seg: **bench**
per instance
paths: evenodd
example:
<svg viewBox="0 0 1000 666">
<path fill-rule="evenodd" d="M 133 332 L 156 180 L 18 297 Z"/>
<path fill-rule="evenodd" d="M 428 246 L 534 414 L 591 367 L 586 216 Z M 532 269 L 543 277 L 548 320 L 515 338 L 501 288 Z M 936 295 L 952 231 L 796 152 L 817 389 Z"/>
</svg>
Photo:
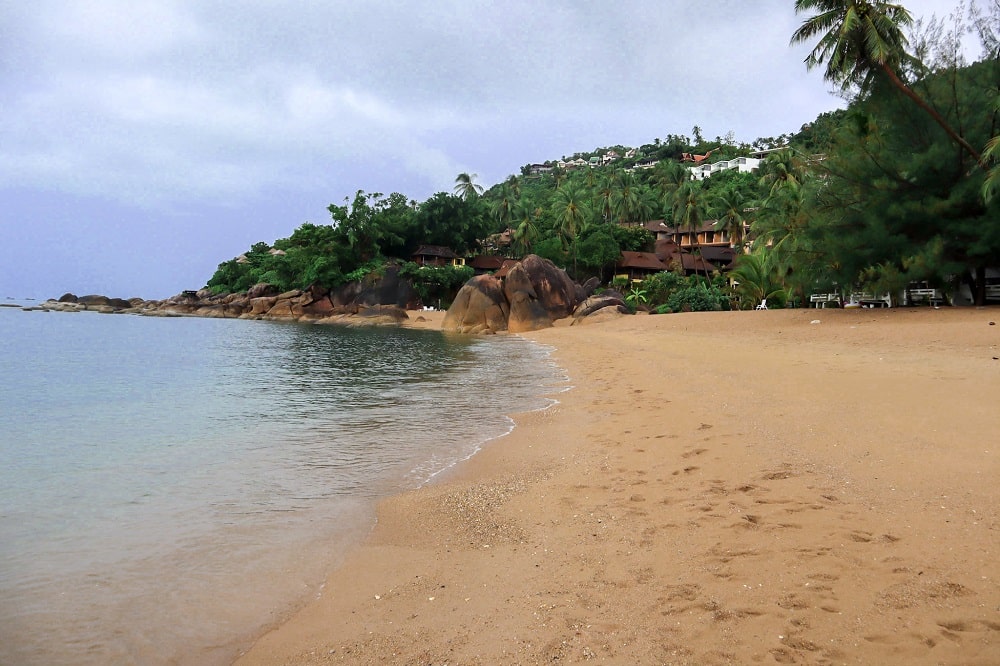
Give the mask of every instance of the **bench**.
<svg viewBox="0 0 1000 666">
<path fill-rule="evenodd" d="M 929 288 L 916 288 L 914 289 L 906 289 L 906 294 L 910 305 L 918 301 L 925 301 L 933 305 L 940 305 L 945 300 L 938 290 Z"/>
<path fill-rule="evenodd" d="M 885 294 L 880 296 L 868 293 L 853 293 L 851 296 L 851 302 L 860 304 L 861 308 L 886 308 L 891 307 L 891 298 L 889 294 Z"/>
<path fill-rule="evenodd" d="M 840 304 L 841 298 L 839 294 L 833 293 L 826 293 L 824 294 L 812 294 L 810 297 L 810 303 L 811 307 L 819 308 L 821 307 L 825 308 L 829 302 Z"/>
</svg>

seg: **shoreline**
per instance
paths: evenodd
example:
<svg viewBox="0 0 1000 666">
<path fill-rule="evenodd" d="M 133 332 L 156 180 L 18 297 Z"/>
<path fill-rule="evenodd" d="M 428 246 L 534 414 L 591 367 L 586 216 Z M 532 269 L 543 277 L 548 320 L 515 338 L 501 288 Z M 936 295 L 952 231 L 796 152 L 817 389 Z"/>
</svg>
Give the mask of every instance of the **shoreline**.
<svg viewBox="0 0 1000 666">
<path fill-rule="evenodd" d="M 319 597 L 255 643 L 235 664 L 416 663 L 572 663 L 596 658 L 599 663 L 990 663 L 1000 649 L 1000 585 L 994 568 L 1000 549 L 1000 467 L 994 445 L 1000 417 L 992 405 L 1000 390 L 999 309 L 926 309 L 871 311 L 798 310 L 629 317 L 598 325 L 544 329 L 524 336 L 553 347 L 553 360 L 569 374 L 571 389 L 546 411 L 513 415 L 516 428 L 429 486 L 381 501 L 374 530 L 328 579 Z"/>
</svg>

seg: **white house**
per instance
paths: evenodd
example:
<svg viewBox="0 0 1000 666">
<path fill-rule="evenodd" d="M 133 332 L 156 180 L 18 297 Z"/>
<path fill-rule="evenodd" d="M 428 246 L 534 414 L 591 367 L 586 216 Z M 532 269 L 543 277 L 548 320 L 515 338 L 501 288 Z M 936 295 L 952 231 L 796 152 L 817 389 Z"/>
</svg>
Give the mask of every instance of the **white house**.
<svg viewBox="0 0 1000 666">
<path fill-rule="evenodd" d="M 703 164 L 688 168 L 691 173 L 693 179 L 702 180 L 722 171 L 735 169 L 742 173 L 752 172 L 759 168 L 761 160 L 753 157 L 738 157 L 730 160 L 724 160 L 709 164 Z"/>
</svg>

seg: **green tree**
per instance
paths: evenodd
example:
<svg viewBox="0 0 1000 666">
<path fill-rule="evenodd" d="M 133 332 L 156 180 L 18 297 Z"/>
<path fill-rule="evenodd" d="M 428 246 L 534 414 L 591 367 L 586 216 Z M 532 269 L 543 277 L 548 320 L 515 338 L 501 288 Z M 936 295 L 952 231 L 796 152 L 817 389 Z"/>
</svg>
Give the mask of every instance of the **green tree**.
<svg viewBox="0 0 1000 666">
<path fill-rule="evenodd" d="M 483 186 L 474 181 L 478 178 L 478 174 L 471 174 L 463 172 L 456 177 L 454 191 L 456 195 L 463 199 L 476 199 L 484 190 Z"/>
<path fill-rule="evenodd" d="M 697 181 L 688 181 L 676 193 L 673 201 L 672 218 L 675 226 L 679 229 L 685 229 L 691 232 L 695 253 L 700 255 L 700 244 L 698 234 L 706 218 L 707 204 L 705 193 L 702 183 Z M 709 277 L 706 270 L 706 279 Z"/>
<path fill-rule="evenodd" d="M 982 192 L 985 202 L 990 203 L 997 189 L 1000 188 L 1000 134 L 992 137 L 987 144 L 984 153 L 984 159 L 992 161 L 994 164 L 990 170 L 984 182 Z M 1000 94 L 996 99 L 995 107 L 1000 113 Z"/>
<path fill-rule="evenodd" d="M 902 78 L 902 66 L 909 57 L 906 53 L 907 40 L 902 30 L 912 24 L 912 17 L 903 6 L 883 0 L 796 0 L 796 12 L 817 11 L 815 15 L 805 20 L 792 36 L 791 43 L 810 42 L 818 36 L 819 42 L 806 59 L 807 67 L 812 68 L 826 63 L 825 78 L 845 89 L 857 84 L 864 92 L 871 89 L 875 72 L 882 72 L 894 86 L 922 109 L 964 150 L 985 170 L 987 165 L 976 149 L 948 123 L 945 118 L 910 87 Z"/>
<path fill-rule="evenodd" d="M 533 244 L 539 235 L 538 222 L 541 215 L 541 209 L 533 206 L 530 202 L 521 199 L 515 207 L 514 216 L 516 227 L 513 233 L 513 243 L 520 256 L 523 257 L 531 252 Z"/>
<path fill-rule="evenodd" d="M 728 234 L 731 246 L 738 249 L 741 254 L 746 245 L 745 230 L 746 221 L 744 212 L 745 206 L 743 195 L 739 192 L 728 194 L 724 193 L 716 195 L 713 202 L 714 206 L 719 212 L 715 226 L 715 231 L 723 231 Z"/>
<path fill-rule="evenodd" d="M 389 226 L 385 224 L 385 219 L 381 214 L 387 206 L 387 202 L 381 193 L 366 193 L 362 190 L 357 190 L 353 201 L 346 197 L 344 206 L 329 205 L 328 209 L 335 223 L 335 227 L 342 233 L 347 245 L 353 252 L 359 265 L 381 255 L 381 242 L 396 242 L 400 240 Z"/>
<path fill-rule="evenodd" d="M 577 262 L 582 266 L 584 270 L 600 278 L 604 282 L 610 269 L 614 267 L 621 257 L 621 249 L 608 225 L 600 224 L 589 227 L 574 243 L 573 254 Z"/>
<path fill-rule="evenodd" d="M 936 123 L 887 85 L 875 86 L 869 96 L 853 103 L 835 149 L 823 163 L 823 187 L 817 187 L 813 209 L 814 220 L 822 223 L 804 226 L 804 241 L 827 256 L 808 263 L 834 273 L 841 283 L 852 283 L 875 267 L 881 267 L 880 274 L 891 275 L 890 266 L 908 279 L 941 283 L 965 275 L 977 303 L 985 301 L 985 269 L 1000 264 L 1000 200 L 985 201 L 982 195 L 987 173 L 957 158 L 953 142 L 937 129 Z M 935 107 L 950 109 L 971 140 L 986 146 L 996 126 L 996 116 L 981 110 L 990 109 L 997 81 L 994 61 L 985 61 L 928 77 L 921 85 Z"/>
<path fill-rule="evenodd" d="M 590 221 L 590 212 L 583 189 L 566 187 L 558 189 L 553 198 L 552 211 L 555 216 L 559 234 L 566 248 L 571 249 L 575 248 L 573 242 L 578 234 Z M 576 257 L 574 251 L 574 273 L 576 273 Z"/>
<path fill-rule="evenodd" d="M 511 225 L 515 203 L 514 195 L 509 185 L 506 183 L 500 188 L 499 198 L 491 206 L 493 215 L 502 230 L 508 229 Z"/>
<path fill-rule="evenodd" d="M 777 298 L 783 298 L 784 294 L 776 263 L 777 253 L 765 247 L 760 247 L 748 254 L 738 255 L 734 268 L 728 274 L 729 279 L 735 283 L 735 289 L 738 296 L 741 309 L 751 309 L 765 299 L 773 301 Z"/>
</svg>

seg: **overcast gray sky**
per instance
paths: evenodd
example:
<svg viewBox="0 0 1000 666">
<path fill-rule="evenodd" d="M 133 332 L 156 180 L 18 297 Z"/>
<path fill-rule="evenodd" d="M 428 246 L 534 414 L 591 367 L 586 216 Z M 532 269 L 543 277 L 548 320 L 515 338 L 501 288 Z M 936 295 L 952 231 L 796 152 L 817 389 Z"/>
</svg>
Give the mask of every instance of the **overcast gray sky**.
<svg viewBox="0 0 1000 666">
<path fill-rule="evenodd" d="M 669 134 L 689 134 L 697 124 L 709 138 L 732 132 L 742 142 L 792 131 L 841 103 L 817 71 L 805 71 L 806 47 L 789 47 L 789 37 L 804 17 L 794 15 L 794 0 L 616 0 L 513 0 L 502 2 L 384 0 L 380 3 L 291 0 L 0 0 L 0 298 L 56 297 L 65 292 L 160 298 L 203 286 L 219 264 L 258 242 L 287 236 L 303 222 L 328 223 L 327 207 L 362 189 L 423 200 L 438 191 L 451 191 L 458 172 L 476 173 L 486 187 L 518 172 L 521 165 L 610 145 L 638 146 Z M 950 14 L 958 0 L 901 0 L 915 17 Z"/>
</svg>

